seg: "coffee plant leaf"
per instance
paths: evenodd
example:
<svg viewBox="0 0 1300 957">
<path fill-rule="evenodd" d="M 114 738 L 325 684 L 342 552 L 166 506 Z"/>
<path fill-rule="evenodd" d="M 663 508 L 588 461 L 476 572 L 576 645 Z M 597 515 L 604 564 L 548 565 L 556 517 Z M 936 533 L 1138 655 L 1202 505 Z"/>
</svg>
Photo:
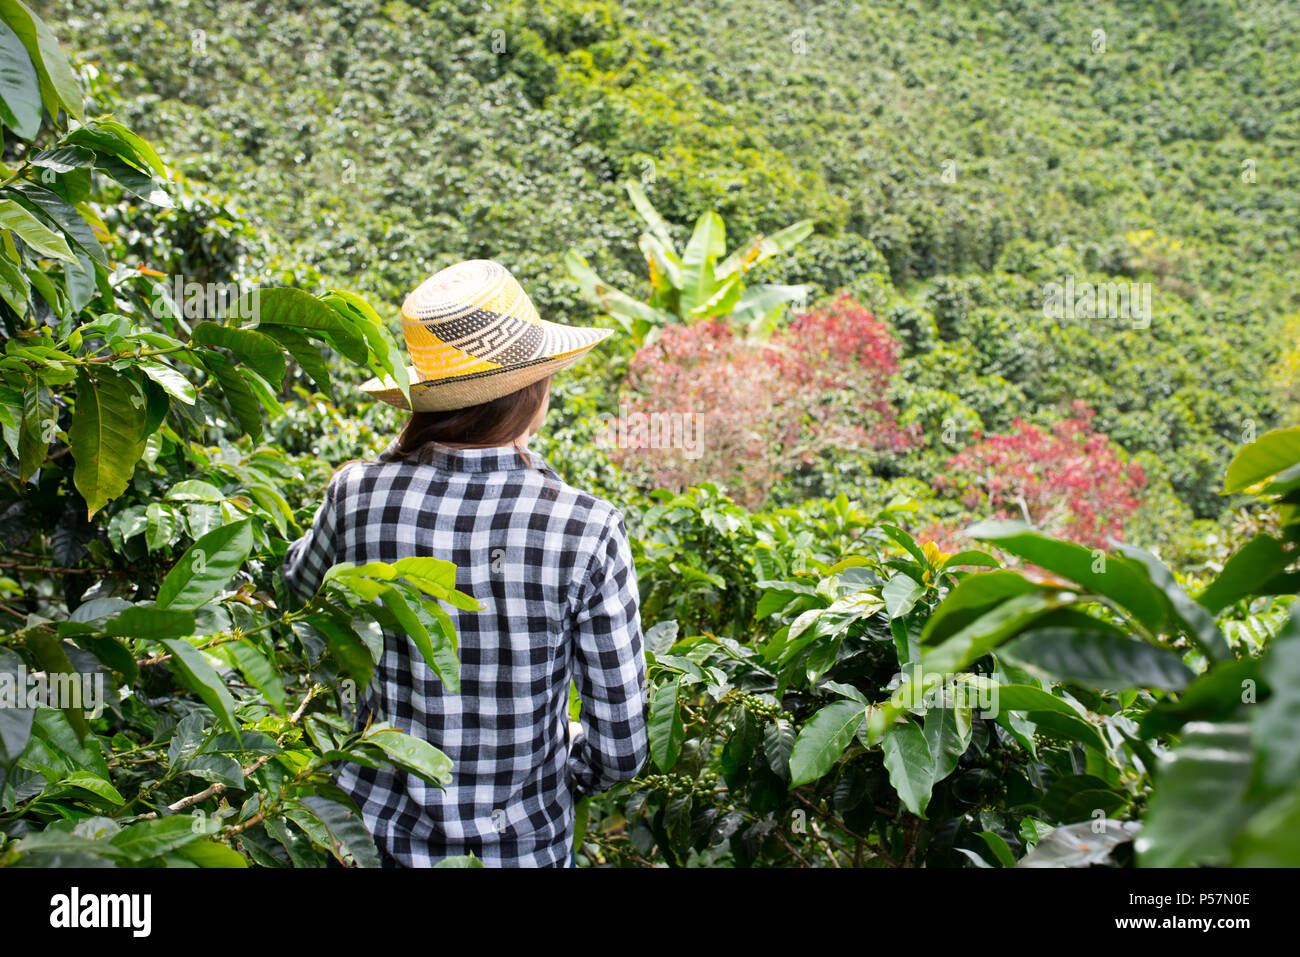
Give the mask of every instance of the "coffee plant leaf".
<svg viewBox="0 0 1300 957">
<path fill-rule="evenodd" d="M 1265 432 L 1250 443 L 1237 450 L 1226 470 L 1222 494 L 1231 494 L 1246 491 L 1295 466 L 1300 460 L 1300 426 Z"/>
<path fill-rule="evenodd" d="M 934 780 L 935 764 L 922 729 L 910 721 L 902 721 L 892 726 L 885 732 L 882 742 L 885 767 L 888 771 L 890 783 L 899 798 L 911 813 L 923 818 L 931 797 Z"/>
<path fill-rule="evenodd" d="M 793 788 L 814 781 L 826 773 L 841 755 L 852 739 L 867 710 L 862 704 L 851 699 L 841 699 L 819 710 L 797 734 L 789 760 L 790 779 L 789 786 Z"/>
<path fill-rule="evenodd" d="M 1183 691 L 1195 676 L 1178 655 L 1148 643 L 1105 631 L 1079 631 L 1057 628 L 1033 628 L 999 649 L 999 657 L 1020 665 L 1049 680 L 1071 683 L 1098 690 L 1119 691 L 1131 688 L 1151 688 L 1172 691 Z"/>
<path fill-rule="evenodd" d="M 1134 822 L 1125 822 L 1103 819 L 1059 827 L 1041 839 L 1035 848 L 1017 863 L 1017 867 L 1085 867 L 1108 863 L 1118 847 L 1133 841 L 1141 826 Z"/>
<path fill-rule="evenodd" d="M 145 394 L 135 377 L 104 368 L 91 375 L 84 371 L 78 372 L 76 404 L 69 433 L 69 439 L 75 464 L 74 483 L 86 502 L 89 518 L 125 490 L 144 451 L 147 415 Z"/>
<path fill-rule="evenodd" d="M 1030 563 L 1060 575 L 1087 590 L 1110 599 L 1152 630 L 1159 630 L 1165 623 L 1166 605 L 1162 595 L 1133 564 L 1117 556 L 1107 555 L 1100 550 L 1053 538 L 1031 529 L 1021 521 L 992 520 L 967 528 L 966 534 L 975 539 L 993 543 Z"/>
<path fill-rule="evenodd" d="M 372 725 L 371 729 L 361 738 L 365 743 L 377 746 L 399 766 L 417 775 L 427 782 L 444 788 L 451 783 L 452 762 L 444 753 L 426 741 L 395 728 Z"/>
<path fill-rule="evenodd" d="M 235 716 L 235 703 L 227 687 L 214 668 L 194 646 L 184 639 L 162 639 L 161 643 L 172 655 L 171 663 L 189 680 L 195 692 L 233 734 L 238 738 L 240 733 L 240 725 Z"/>
<path fill-rule="evenodd" d="M 194 610 L 215 598 L 244 564 L 253 547 L 252 520 L 246 519 L 239 522 L 224 525 L 202 536 L 183 553 L 161 584 L 155 601 L 158 608 L 182 610 Z"/>
<path fill-rule="evenodd" d="M 1273 638 L 1267 658 L 1261 663 L 1261 677 L 1271 691 L 1267 700 L 1252 709 L 1252 731 L 1260 781 L 1265 787 L 1282 789 L 1293 786 L 1300 780 L 1300 741 L 1295 731 L 1300 725 L 1300 615 L 1293 615 L 1280 633 Z"/>
<path fill-rule="evenodd" d="M 1253 760 L 1250 725 L 1245 720 L 1219 723 L 1193 722 L 1186 725 L 1178 745 L 1166 755 L 1159 770 L 1160 787 L 1151 795 L 1142 832 L 1135 845 L 1139 865 L 1146 867 L 1180 867 L 1194 863 L 1221 865 L 1230 862 L 1230 844 L 1251 814 L 1246 800 Z"/>
<path fill-rule="evenodd" d="M 655 765 L 664 773 L 669 772 L 676 763 L 684 736 L 684 731 L 678 704 L 679 691 L 683 680 L 679 675 L 656 686 L 651 694 L 648 729 L 650 753 Z"/>
<path fill-rule="evenodd" d="M 351 809 L 339 803 L 320 796 L 308 796 L 290 802 L 286 811 L 287 816 L 298 825 L 319 845 L 323 847 L 341 863 L 366 868 L 379 868 L 378 854 L 372 838 L 359 816 Z"/>
</svg>

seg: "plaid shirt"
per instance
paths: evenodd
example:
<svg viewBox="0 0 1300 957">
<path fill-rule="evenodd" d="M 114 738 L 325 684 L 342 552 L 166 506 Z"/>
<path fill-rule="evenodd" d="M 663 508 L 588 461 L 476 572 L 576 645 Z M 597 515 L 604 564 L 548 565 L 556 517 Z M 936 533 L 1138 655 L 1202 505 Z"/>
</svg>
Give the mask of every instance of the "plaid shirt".
<svg viewBox="0 0 1300 957">
<path fill-rule="evenodd" d="M 344 764 L 337 784 L 352 796 L 380 847 L 405 866 L 429 866 L 443 858 L 472 852 L 490 866 L 569 866 L 576 800 L 634 777 L 646 760 L 648 704 L 636 577 L 622 515 L 611 503 L 569 486 L 535 452 L 524 452 L 531 469 L 513 448 L 455 449 L 437 444 L 426 446 L 416 463 L 395 458 L 393 444 L 375 462 L 353 463 L 334 473 L 309 533 L 291 545 L 282 570 L 287 587 L 304 600 L 317 590 L 327 569 L 336 562 L 392 562 L 407 556 L 434 556 L 456 564 L 457 587 L 483 603 L 478 613 L 447 606 L 459 638 L 461 694 L 449 693 L 406 635 L 385 630 L 383 656 L 357 711 L 360 724 L 369 712 L 438 747 L 453 761 L 452 781 L 445 791 L 403 771 Z M 571 677 L 582 699 L 581 734 L 569 737 L 568 708 Z"/>
</svg>

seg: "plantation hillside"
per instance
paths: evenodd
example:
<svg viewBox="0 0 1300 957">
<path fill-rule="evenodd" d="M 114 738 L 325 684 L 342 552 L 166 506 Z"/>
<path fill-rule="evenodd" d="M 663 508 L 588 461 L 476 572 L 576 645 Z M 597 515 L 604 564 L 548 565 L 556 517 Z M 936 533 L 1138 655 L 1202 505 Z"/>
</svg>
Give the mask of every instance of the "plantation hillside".
<svg viewBox="0 0 1300 957">
<path fill-rule="evenodd" d="M 462 2 L 94 0 L 0 3 L 0 867 L 380 867 L 379 829 L 337 782 L 346 764 L 393 774 L 410 795 L 456 787 L 458 752 L 419 723 L 363 707 L 387 661 L 449 699 L 521 646 L 472 625 L 484 597 L 434 532 L 390 561 L 336 561 L 298 595 L 283 571 L 292 545 L 344 509 L 326 509 L 340 465 L 377 456 L 409 419 L 356 387 L 373 375 L 411 396 L 399 306 L 434 271 L 468 258 L 507 265 L 547 319 L 617 331 L 553 383 L 546 423 L 531 445 L 569 482 L 610 501 L 625 524 L 638 595 L 638 656 L 644 656 L 645 763 L 602 791 L 562 794 L 562 851 L 579 867 L 902 868 L 1298 866 L 1300 858 L 1300 427 L 1299 158 L 1300 8 L 1288 1 L 781 3 Z M 435 866 L 473 867 L 534 834 L 492 814 L 475 793 L 462 850 Z M 619 722 L 589 670 L 572 669 L 569 727 Z"/>
<path fill-rule="evenodd" d="M 717 209 L 734 241 L 808 217 L 814 236 L 765 270 L 770 280 L 811 284 L 811 297 L 849 289 L 905 344 L 895 386 L 902 422 L 921 431 L 907 456 L 836 462 L 776 493 L 785 501 L 908 477 L 915 497 L 977 431 L 1006 432 L 1016 417 L 1043 424 L 1066 417 L 1075 399 L 1097 413 L 1091 425 L 1141 462 L 1147 481 L 1129 536 L 1163 547 L 1186 546 L 1191 520 L 1217 517 L 1226 503 L 1208 490 L 1237 444 L 1277 422 L 1288 395 L 1282 331 L 1297 308 L 1297 9 L 1290 3 L 1108 3 L 710 4 L 707 12 L 664 4 L 569 3 L 469 4 L 122 3 L 79 0 L 45 9 L 98 72 L 104 104 L 163 147 L 179 172 L 230 200 L 265 241 L 227 268 L 343 284 L 369 294 L 389 317 L 408 288 L 456 258 L 497 257 L 520 275 L 542 313 L 587 322 L 593 313 L 563 263 L 570 249 L 585 255 L 609 283 L 644 294 L 640 225 L 619 182 L 636 177 L 680 239 L 702 210 Z M 1152 283 L 1149 322 L 1043 316 L 1044 284 L 1067 278 Z"/>
</svg>

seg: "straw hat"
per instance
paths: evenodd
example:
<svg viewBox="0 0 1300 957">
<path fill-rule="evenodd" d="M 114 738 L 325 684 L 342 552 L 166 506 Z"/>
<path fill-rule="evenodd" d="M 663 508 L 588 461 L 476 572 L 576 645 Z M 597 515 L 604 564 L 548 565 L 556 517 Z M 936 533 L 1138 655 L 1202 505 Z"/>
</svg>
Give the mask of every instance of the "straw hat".
<svg viewBox="0 0 1300 957">
<path fill-rule="evenodd" d="M 610 329 L 565 326 L 542 319 L 521 286 L 505 267 L 491 260 L 469 260 L 452 265 L 431 276 L 407 296 L 402 307 L 403 332 L 412 363 L 408 370 L 413 411 L 441 411 L 468 407 L 511 393 L 575 363 L 595 345 L 614 332 Z M 360 388 L 377 399 L 402 408 L 410 408 L 392 377 L 368 379 Z"/>
</svg>

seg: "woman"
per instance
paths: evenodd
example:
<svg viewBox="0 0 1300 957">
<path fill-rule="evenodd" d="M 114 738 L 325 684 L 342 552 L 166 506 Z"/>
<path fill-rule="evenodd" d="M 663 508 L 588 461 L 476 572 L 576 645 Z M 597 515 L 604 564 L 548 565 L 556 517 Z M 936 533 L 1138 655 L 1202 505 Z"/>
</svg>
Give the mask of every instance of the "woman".
<svg viewBox="0 0 1300 957">
<path fill-rule="evenodd" d="M 612 504 L 566 484 L 526 443 L 544 422 L 551 376 L 579 359 L 612 331 L 561 326 L 541 319 L 515 278 L 495 262 L 474 259 L 438 272 L 408 296 L 402 308 L 403 331 L 412 358 L 410 400 L 392 382 L 368 381 L 365 392 L 414 412 L 406 426 L 375 462 L 349 463 L 333 475 L 309 533 L 290 547 L 282 570 L 288 589 L 304 600 L 316 591 L 331 564 L 393 561 L 408 556 L 434 556 L 456 564 L 457 587 L 482 603 L 478 612 L 448 607 L 459 641 L 461 693 L 450 693 L 404 634 L 385 632 L 384 654 L 358 707 L 357 721 L 385 720 L 439 747 L 453 762 L 452 781 L 445 791 L 401 771 L 345 765 L 337 783 L 354 798 L 387 866 L 429 866 L 443 858 L 473 853 L 490 866 L 570 866 L 575 800 L 636 776 L 647 756 L 645 669 L 635 572 L 622 516 Z M 567 722 L 571 678 L 582 700 L 581 722 Z"/>
</svg>

